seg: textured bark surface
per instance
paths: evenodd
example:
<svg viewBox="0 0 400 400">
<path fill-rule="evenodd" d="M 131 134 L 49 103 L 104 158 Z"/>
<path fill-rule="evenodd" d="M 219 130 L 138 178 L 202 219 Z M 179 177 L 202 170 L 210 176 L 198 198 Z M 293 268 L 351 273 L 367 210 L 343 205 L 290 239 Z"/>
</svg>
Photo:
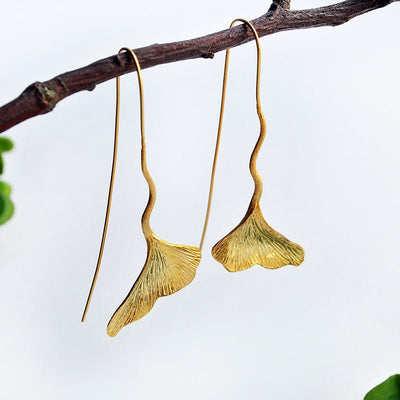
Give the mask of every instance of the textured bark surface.
<svg viewBox="0 0 400 400">
<path fill-rule="evenodd" d="M 273 3 L 285 9 L 290 9 L 290 0 L 273 0 Z"/>
<path fill-rule="evenodd" d="M 56 104 L 63 99 L 82 90 L 93 90 L 98 84 L 135 70 L 135 66 L 129 55 L 125 54 L 111 56 L 95 62 L 87 66 L 65 73 L 45 82 L 37 82 L 29 86 L 19 97 L 0 108 L 0 133 L 29 118 L 52 111 Z M 255 20 L 251 21 L 261 37 L 282 31 L 327 26 L 336 26 L 344 23 L 357 16 L 388 5 L 398 0 L 349 0 L 328 6 L 306 10 L 290 11 L 290 0 L 274 0 L 268 12 Z M 194 39 L 164 44 L 156 44 L 134 50 L 143 69 L 162 64 L 197 58 L 213 58 L 215 53 L 243 44 L 254 38 L 249 29 L 242 25 L 235 27 Z"/>
</svg>

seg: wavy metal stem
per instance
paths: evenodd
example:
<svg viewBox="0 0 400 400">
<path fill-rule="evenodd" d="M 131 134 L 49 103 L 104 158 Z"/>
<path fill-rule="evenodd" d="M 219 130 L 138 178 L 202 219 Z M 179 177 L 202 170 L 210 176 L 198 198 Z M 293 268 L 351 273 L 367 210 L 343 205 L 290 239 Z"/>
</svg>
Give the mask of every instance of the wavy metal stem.
<svg viewBox="0 0 400 400">
<path fill-rule="evenodd" d="M 261 48 L 258 34 L 253 25 L 248 21 L 242 18 L 238 18 L 231 22 L 230 29 L 238 22 L 242 22 L 250 28 L 254 36 L 257 48 L 257 60 L 256 83 L 256 108 L 260 123 L 260 134 L 252 153 L 249 166 L 250 172 L 254 181 L 254 192 L 250 203 L 249 210 L 254 208 L 254 207 L 259 201 L 262 195 L 263 185 L 261 178 L 256 169 L 256 162 L 258 154 L 266 135 L 266 125 L 264 116 L 262 112 L 260 100 L 260 83 L 261 61 Z M 222 127 L 225 105 L 227 77 L 230 53 L 230 49 L 226 50 L 224 69 L 219 122 L 215 149 L 210 184 L 209 194 L 206 215 L 199 248 L 202 249 L 208 225 L 212 199 L 217 161 L 219 150 Z"/>
<path fill-rule="evenodd" d="M 143 174 L 148 184 L 149 190 L 149 199 L 142 216 L 142 229 L 146 239 L 151 236 L 153 232 L 150 226 L 150 219 L 151 213 L 154 207 L 156 196 L 156 190 L 154 182 L 148 170 L 146 156 L 145 130 L 144 123 L 144 109 L 143 86 L 140 64 L 136 55 L 131 49 L 124 47 L 118 52 L 128 52 L 134 61 L 136 67 L 138 79 L 140 100 L 140 113 L 141 135 L 141 165 Z M 115 124 L 114 147 L 113 159 L 106 214 L 103 230 L 102 238 L 96 268 L 86 303 L 82 318 L 83 323 L 86 317 L 93 294 L 102 260 L 107 232 L 111 207 L 117 157 L 120 107 L 120 77 L 116 77 L 116 105 Z"/>
</svg>

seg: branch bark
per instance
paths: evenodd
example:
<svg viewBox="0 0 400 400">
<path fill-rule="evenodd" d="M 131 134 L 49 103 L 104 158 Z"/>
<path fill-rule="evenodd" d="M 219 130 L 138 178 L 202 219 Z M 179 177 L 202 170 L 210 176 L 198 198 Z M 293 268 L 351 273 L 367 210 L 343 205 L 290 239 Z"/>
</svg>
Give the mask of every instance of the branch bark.
<svg viewBox="0 0 400 400">
<path fill-rule="evenodd" d="M 57 103 L 67 97 L 82 90 L 93 90 L 98 84 L 136 70 L 135 66 L 128 55 L 124 53 L 108 57 L 81 68 L 59 75 L 52 79 L 45 82 L 36 82 L 28 87 L 19 97 L 0 108 L 0 133 L 29 118 L 52 111 Z M 323 7 L 306 10 L 289 10 L 291 0 L 274 0 L 267 13 L 258 18 L 251 21 L 257 30 L 260 37 L 283 31 L 326 26 L 336 26 L 344 23 L 357 16 L 388 5 L 398 0 L 349 0 Z M 213 58 L 215 53 L 243 44 L 253 39 L 250 30 L 242 25 L 194 39 L 164 44 L 155 44 L 134 50 L 140 62 L 142 69 L 148 68 L 161 64 L 197 58 Z"/>
</svg>

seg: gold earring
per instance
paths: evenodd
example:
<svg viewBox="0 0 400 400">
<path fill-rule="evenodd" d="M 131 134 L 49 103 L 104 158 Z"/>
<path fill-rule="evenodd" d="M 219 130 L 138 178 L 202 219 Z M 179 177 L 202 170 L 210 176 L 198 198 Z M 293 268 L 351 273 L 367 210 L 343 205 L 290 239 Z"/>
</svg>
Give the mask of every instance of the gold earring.
<svg viewBox="0 0 400 400">
<path fill-rule="evenodd" d="M 166 296 L 174 293 L 186 286 L 193 280 L 201 258 L 201 252 L 198 247 L 173 244 L 161 240 L 152 230 L 150 224 L 150 217 L 155 203 L 156 195 L 155 185 L 147 168 L 144 122 L 144 110 L 142 76 L 139 62 L 134 52 L 128 48 L 121 48 L 120 53 L 126 50 L 132 57 L 136 66 L 139 86 L 140 100 L 141 144 L 141 167 L 149 188 L 149 200 L 141 218 L 142 230 L 147 243 L 147 256 L 145 264 L 139 276 L 125 299 L 112 316 L 107 327 L 107 334 L 113 337 L 125 326 L 141 318 L 150 311 L 159 297 Z M 117 101 L 116 110 L 114 155 L 108 203 L 102 241 L 95 273 L 82 320 L 85 318 L 97 277 L 103 251 L 109 216 L 113 186 L 118 135 L 120 91 L 119 77 L 117 77 Z"/>
<path fill-rule="evenodd" d="M 246 213 L 240 224 L 215 245 L 212 250 L 213 257 L 225 267 L 228 271 L 233 272 L 245 270 L 256 264 L 271 269 L 275 269 L 289 264 L 297 266 L 301 264 L 304 259 L 304 251 L 302 247 L 292 242 L 269 226 L 263 217 L 260 207 L 260 202 L 263 186 L 262 180 L 256 169 L 256 160 L 266 134 L 266 125 L 264 116 L 261 109 L 260 100 L 260 75 L 261 53 L 259 37 L 256 30 L 250 22 L 240 18 L 234 20 L 229 27 L 233 27 L 236 22 L 242 22 L 250 28 L 255 39 L 257 50 L 256 108 L 260 123 L 260 134 L 250 159 L 250 172 L 254 181 L 255 189 Z M 219 124 L 211 180 L 205 227 L 208 221 L 214 181 L 216 164 L 219 147 L 225 100 L 226 86 L 229 56 L 229 48 L 226 52 L 222 94 Z M 203 231 L 203 241 L 206 227 Z"/>
</svg>

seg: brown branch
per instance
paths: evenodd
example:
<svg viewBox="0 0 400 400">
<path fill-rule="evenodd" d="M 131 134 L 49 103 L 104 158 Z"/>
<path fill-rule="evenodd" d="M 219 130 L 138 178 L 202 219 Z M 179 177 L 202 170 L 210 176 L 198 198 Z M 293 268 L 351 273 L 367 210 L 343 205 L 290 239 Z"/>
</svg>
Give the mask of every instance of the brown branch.
<svg viewBox="0 0 400 400">
<path fill-rule="evenodd" d="M 129 72 L 135 71 L 135 66 L 127 54 L 114 55 L 73 71 L 67 72 L 43 83 L 37 82 L 28 87 L 19 97 L 0 108 L 0 133 L 29 118 L 52 111 L 59 101 L 73 94 L 83 90 L 93 90 L 98 84 Z M 329 6 L 299 11 L 289 10 L 290 0 L 274 0 L 268 12 L 264 15 L 252 21 L 260 37 L 283 31 L 325 26 L 336 26 L 344 23 L 357 16 L 388 5 L 396 0 L 349 0 Z M 143 69 L 166 63 L 198 58 L 213 58 L 215 53 L 243 44 L 253 39 L 251 32 L 245 27 L 240 25 L 235 27 L 194 39 L 164 44 L 156 44 L 134 50 L 137 55 Z"/>
</svg>

